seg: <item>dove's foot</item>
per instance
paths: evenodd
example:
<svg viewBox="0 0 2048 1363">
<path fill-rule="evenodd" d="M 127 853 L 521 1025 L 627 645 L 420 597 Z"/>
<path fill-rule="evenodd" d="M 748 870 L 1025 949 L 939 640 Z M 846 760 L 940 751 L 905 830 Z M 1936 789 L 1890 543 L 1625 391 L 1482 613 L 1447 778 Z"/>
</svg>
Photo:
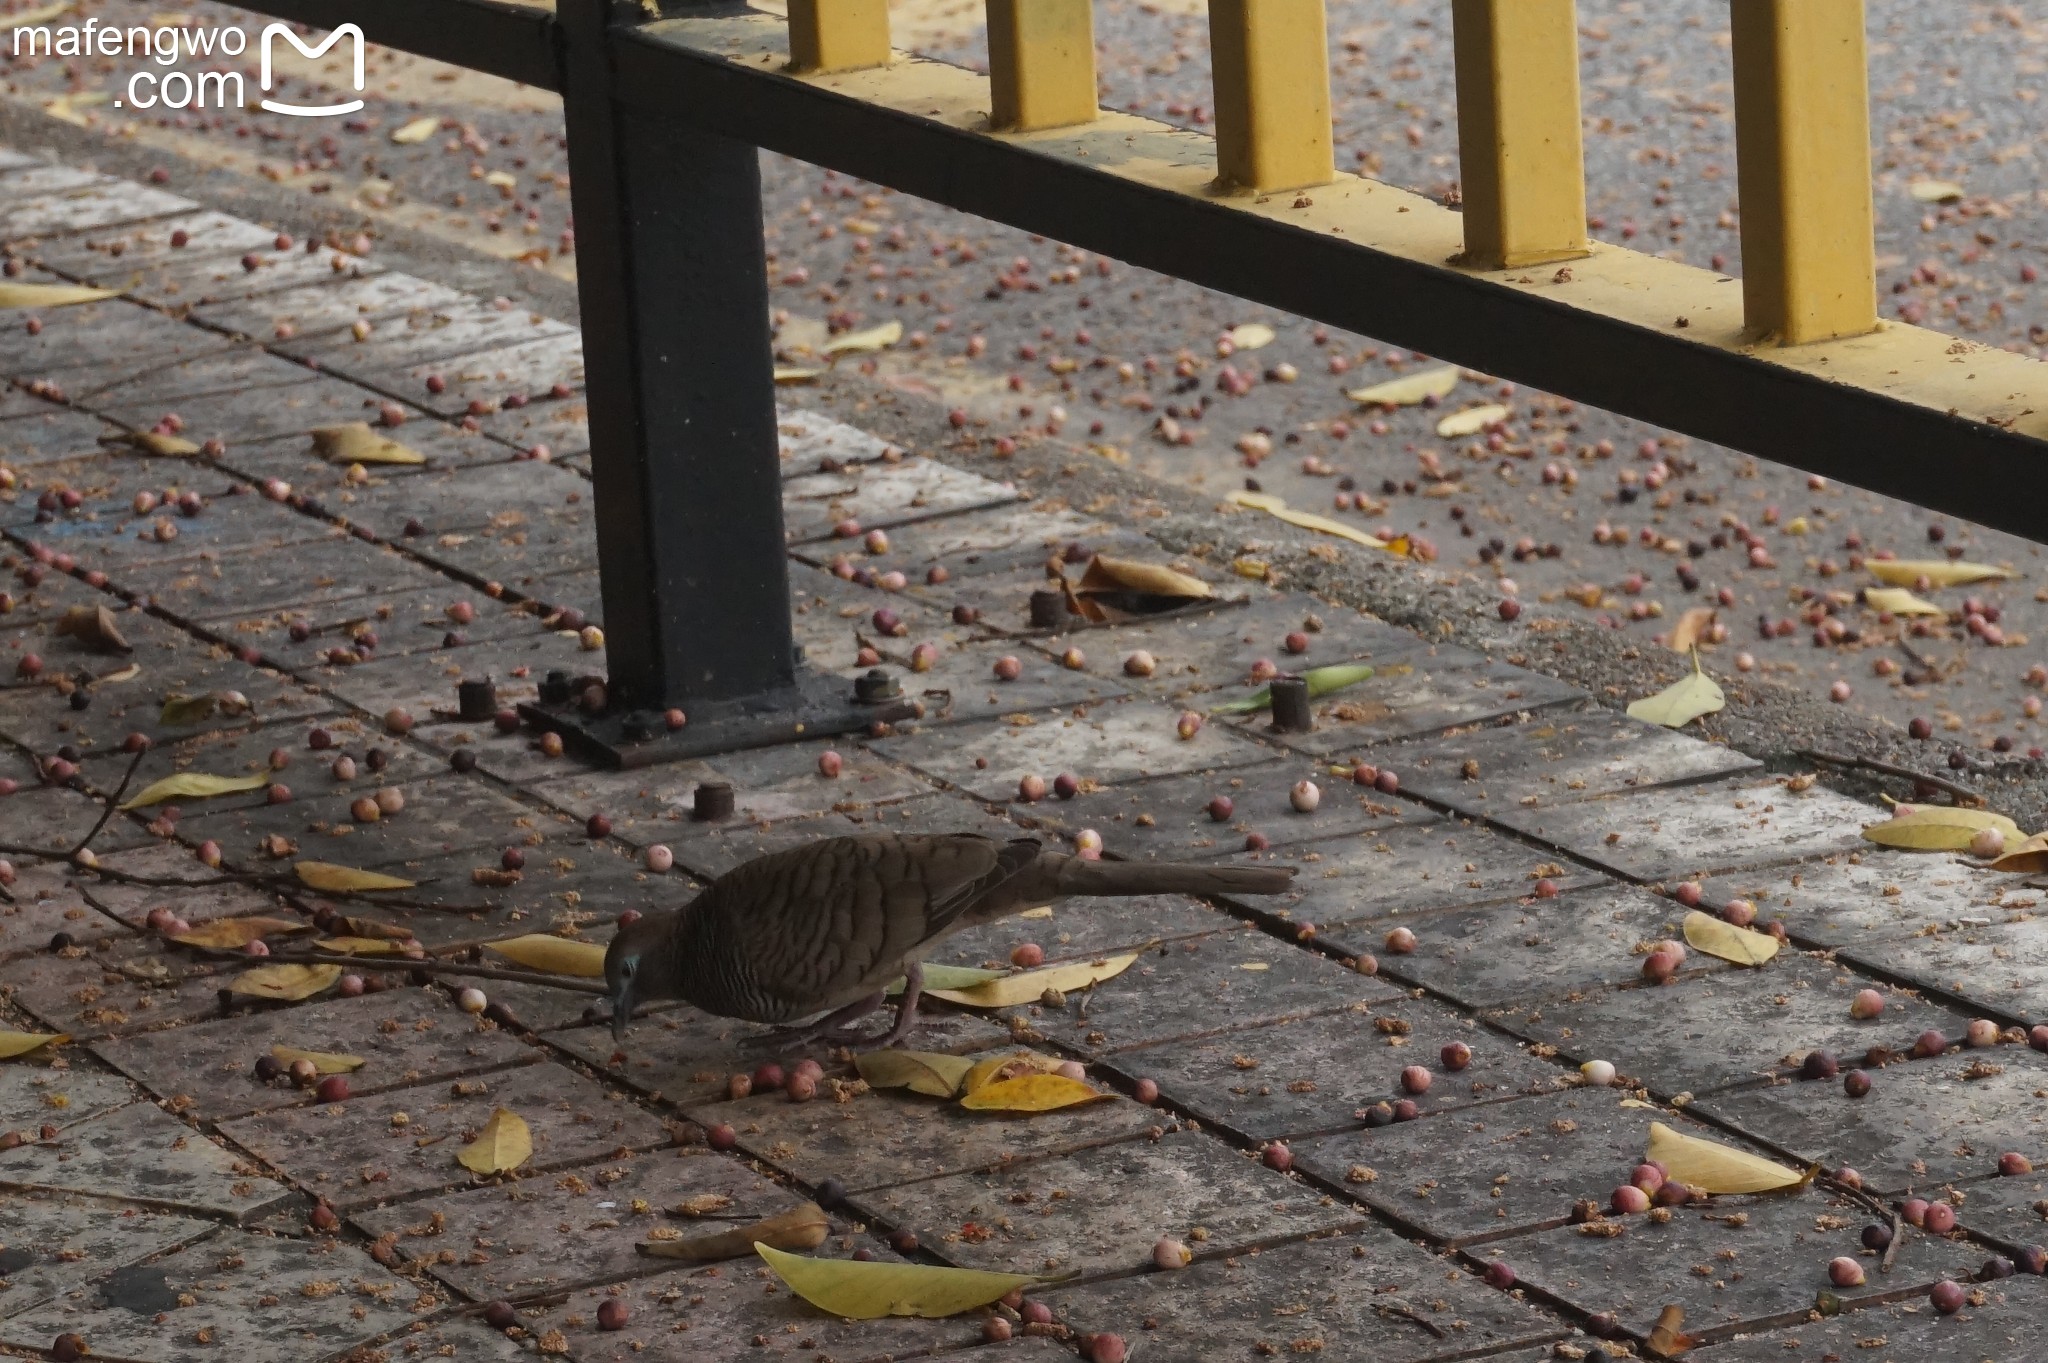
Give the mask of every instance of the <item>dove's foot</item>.
<svg viewBox="0 0 2048 1363">
<path fill-rule="evenodd" d="M 779 1029 L 752 1040 L 748 1044 L 753 1047 L 781 1052 L 798 1050 L 819 1043 L 832 1047 L 861 1044 L 870 1034 L 864 1029 L 847 1025 L 879 1009 L 886 999 L 881 992 L 857 1000 L 808 1024 Z"/>
</svg>

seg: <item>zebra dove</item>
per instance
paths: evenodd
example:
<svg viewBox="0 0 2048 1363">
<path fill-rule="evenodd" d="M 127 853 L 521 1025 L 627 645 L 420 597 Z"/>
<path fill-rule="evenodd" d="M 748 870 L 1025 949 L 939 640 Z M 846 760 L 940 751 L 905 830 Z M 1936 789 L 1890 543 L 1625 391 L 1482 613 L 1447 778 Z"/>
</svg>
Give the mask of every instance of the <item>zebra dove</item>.
<svg viewBox="0 0 2048 1363">
<path fill-rule="evenodd" d="M 681 911 L 644 917 L 620 928 L 604 961 L 615 1037 L 621 1040 L 636 1004 L 678 998 L 716 1015 L 779 1025 L 826 1015 L 777 1039 L 886 1046 L 901 1042 L 915 1023 L 925 951 L 954 932 L 1072 896 L 1129 896 L 1162 893 L 1274 894 L 1287 889 L 1294 871 L 1281 868 L 1094 861 L 1046 850 L 1031 838 L 1004 842 L 973 834 L 917 836 L 883 833 L 827 839 L 759 857 L 727 872 Z M 887 986 L 901 977 L 905 983 L 893 1026 L 878 1036 L 860 1036 L 845 1025 L 881 1007 Z"/>
</svg>

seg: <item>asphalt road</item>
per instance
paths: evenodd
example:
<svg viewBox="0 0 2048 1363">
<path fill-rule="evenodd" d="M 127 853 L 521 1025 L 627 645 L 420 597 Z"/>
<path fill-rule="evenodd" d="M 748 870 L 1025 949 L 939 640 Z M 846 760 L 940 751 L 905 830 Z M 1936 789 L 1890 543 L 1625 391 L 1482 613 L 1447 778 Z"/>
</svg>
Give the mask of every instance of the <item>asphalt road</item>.
<svg viewBox="0 0 2048 1363">
<path fill-rule="evenodd" d="M 827 334 L 900 318 L 908 339 L 873 362 L 873 382 L 930 402 L 931 437 L 961 407 L 988 444 L 1013 440 L 1021 467 L 1082 452 L 1207 495 L 1255 482 L 1293 504 L 1428 541 L 1438 566 L 1534 613 L 1597 622 L 1653 648 L 1688 607 L 1714 607 L 1719 627 L 1700 655 L 1709 670 L 1773 678 L 1899 725 L 1926 716 L 1942 749 L 2048 746 L 2032 717 L 2048 598 L 2038 546 L 1543 394 L 1467 379 L 1447 406 L 1492 397 L 1512 412 L 1494 436 L 1439 439 L 1439 411 L 1362 412 L 1343 391 L 1416 369 L 1416 356 L 780 158 L 767 158 L 769 241 L 783 357 L 802 365 Z M 393 53 L 375 53 L 365 114 L 339 127 L 276 126 L 285 120 L 238 111 L 138 119 L 104 99 L 140 61 L 5 63 L 4 98 L 54 111 L 123 148 L 159 149 L 173 189 L 200 166 L 253 178 L 373 237 L 405 230 L 518 263 L 558 299 L 575 266 L 558 100 Z M 1870 0 L 1880 285 L 1886 313 L 2037 355 L 2048 321 L 2033 274 L 2048 243 L 2048 197 L 2035 189 L 2047 23 L 2020 6 Z M 1599 238 L 1740 271 L 1726 8 L 1673 0 L 1581 0 L 1590 223 Z M 1450 193 L 1457 176 L 1448 7 L 1437 0 L 1332 0 L 1329 14 L 1340 163 L 1429 194 Z M 1097 4 L 1104 102 L 1191 126 L 1206 122 L 1210 78 L 1199 3 Z M 2017 570 L 2014 580 L 1928 593 L 1949 617 L 1898 621 L 1860 604 L 1861 556 L 1882 549 L 1907 559 L 1959 554 Z M 921 0 L 898 7 L 898 41 L 955 61 L 978 62 L 983 45 L 972 0 Z M 1247 321 L 1270 324 L 1275 339 L 1258 350 L 1219 356 L 1222 334 Z M 155 9 L 129 0 L 86 3 L 105 22 L 148 22 Z M 1922 203 L 1910 187 L 1929 178 L 1962 186 L 1960 202 Z M 186 8 L 193 23 L 261 23 L 221 5 Z M 414 145 L 393 144 L 392 131 L 427 115 L 442 125 Z M 1986 607 L 1975 633 L 1962 618 L 1966 599 Z"/>
</svg>

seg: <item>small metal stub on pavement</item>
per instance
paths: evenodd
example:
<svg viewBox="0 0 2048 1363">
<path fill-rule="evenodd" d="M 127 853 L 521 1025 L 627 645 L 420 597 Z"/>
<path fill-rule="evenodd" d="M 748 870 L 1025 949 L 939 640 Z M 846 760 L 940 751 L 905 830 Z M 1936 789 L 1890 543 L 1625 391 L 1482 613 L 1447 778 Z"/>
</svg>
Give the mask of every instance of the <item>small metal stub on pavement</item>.
<svg viewBox="0 0 2048 1363">
<path fill-rule="evenodd" d="M 1048 589 L 1033 590 L 1029 599 L 1030 624 L 1033 628 L 1052 629 L 1060 627 L 1066 621 L 1067 613 L 1065 597 L 1060 591 Z"/>
<path fill-rule="evenodd" d="M 1276 731 L 1300 733 L 1312 731 L 1314 725 L 1306 679 L 1296 678 L 1276 678 L 1269 684 L 1272 703 L 1272 726 Z"/>
<path fill-rule="evenodd" d="M 465 721 L 481 721 L 491 719 L 496 712 L 497 702 L 494 682 L 488 678 L 477 680 L 461 680 L 457 685 L 458 716 Z"/>
<path fill-rule="evenodd" d="M 899 698 L 902 693 L 901 685 L 893 675 L 882 669 L 875 668 L 855 680 L 855 698 L 863 704 L 874 704 Z"/>
<path fill-rule="evenodd" d="M 734 789 L 729 782 L 704 782 L 695 787 L 693 798 L 693 818 L 699 821 L 715 821 L 730 817 L 734 809 Z"/>
</svg>

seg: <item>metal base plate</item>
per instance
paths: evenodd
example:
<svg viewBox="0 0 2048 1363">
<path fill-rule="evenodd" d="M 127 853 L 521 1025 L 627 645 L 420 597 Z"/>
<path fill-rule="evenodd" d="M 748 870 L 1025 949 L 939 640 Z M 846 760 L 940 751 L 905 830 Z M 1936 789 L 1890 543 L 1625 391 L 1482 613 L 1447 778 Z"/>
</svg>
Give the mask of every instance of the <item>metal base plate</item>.
<svg viewBox="0 0 2048 1363">
<path fill-rule="evenodd" d="M 561 734 L 566 745 L 579 754 L 623 770 L 800 740 L 866 730 L 870 725 L 912 718 L 918 713 L 915 703 L 900 696 L 873 703 L 856 701 L 850 681 L 801 669 L 793 687 L 752 697 L 691 708 L 683 728 L 668 730 L 660 711 L 636 711 L 590 716 L 574 705 L 519 704 L 518 711 L 532 725 Z"/>
</svg>

